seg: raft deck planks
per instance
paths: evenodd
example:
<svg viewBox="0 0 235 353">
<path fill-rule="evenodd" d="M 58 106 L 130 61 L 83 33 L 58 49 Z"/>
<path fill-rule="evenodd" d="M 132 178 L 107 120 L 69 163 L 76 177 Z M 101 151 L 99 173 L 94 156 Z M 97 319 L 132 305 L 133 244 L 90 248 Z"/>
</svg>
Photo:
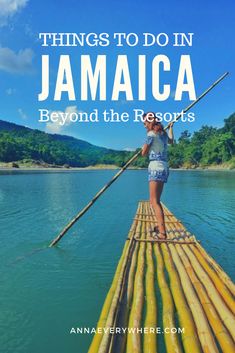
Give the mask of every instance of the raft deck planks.
<svg viewBox="0 0 235 353">
<path fill-rule="evenodd" d="M 159 334 L 152 332 L 150 328 L 160 327 L 165 328 L 177 327 L 184 328 L 184 332 L 175 334 L 164 333 L 165 353 L 175 353 L 217 353 L 221 351 L 227 353 L 235 352 L 235 305 L 234 298 L 235 288 L 233 283 L 229 277 L 223 270 L 206 252 L 193 235 L 188 232 L 180 221 L 164 206 L 164 210 L 169 242 L 154 242 L 150 236 L 150 231 L 156 223 L 155 215 L 148 201 L 140 201 L 138 207 L 137 212 L 130 230 L 109 291 L 105 300 L 97 326 L 98 330 L 93 339 L 88 352 L 93 353 L 154 353 L 159 352 Z M 135 333 L 131 332 L 119 334 L 104 333 L 102 328 L 116 328 L 125 327 L 134 328 Z M 146 333 L 141 332 L 141 328 L 147 328 Z"/>
</svg>

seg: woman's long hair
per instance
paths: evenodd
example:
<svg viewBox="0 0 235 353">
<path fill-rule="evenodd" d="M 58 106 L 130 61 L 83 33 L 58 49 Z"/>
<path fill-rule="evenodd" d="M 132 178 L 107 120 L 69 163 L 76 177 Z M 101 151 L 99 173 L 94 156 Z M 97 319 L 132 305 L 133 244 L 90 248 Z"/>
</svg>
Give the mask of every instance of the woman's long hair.
<svg viewBox="0 0 235 353">
<path fill-rule="evenodd" d="M 163 125 L 156 116 L 156 114 L 155 113 L 150 111 L 151 112 L 144 113 L 143 116 L 143 121 L 147 120 L 148 122 L 148 116 L 150 116 L 150 118 L 154 120 L 150 121 L 151 122 L 153 123 L 152 128 L 155 132 L 160 133 L 158 132 L 163 133 L 165 133 L 164 127 Z"/>
</svg>

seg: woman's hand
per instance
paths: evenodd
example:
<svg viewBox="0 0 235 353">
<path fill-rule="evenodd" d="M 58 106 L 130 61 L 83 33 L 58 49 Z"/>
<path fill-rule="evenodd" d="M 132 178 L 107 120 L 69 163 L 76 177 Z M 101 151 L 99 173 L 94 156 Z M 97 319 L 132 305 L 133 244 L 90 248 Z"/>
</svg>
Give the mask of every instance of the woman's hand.
<svg viewBox="0 0 235 353">
<path fill-rule="evenodd" d="M 169 144 L 173 144 L 174 142 L 173 126 L 173 124 L 175 123 L 171 122 L 169 125 L 168 138 L 168 142 Z"/>
</svg>

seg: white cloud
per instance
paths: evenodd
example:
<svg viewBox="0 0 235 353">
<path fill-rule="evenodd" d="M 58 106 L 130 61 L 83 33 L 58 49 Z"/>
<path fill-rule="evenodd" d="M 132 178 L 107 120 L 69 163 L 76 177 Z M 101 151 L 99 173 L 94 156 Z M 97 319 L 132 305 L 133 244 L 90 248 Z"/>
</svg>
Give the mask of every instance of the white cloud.
<svg viewBox="0 0 235 353">
<path fill-rule="evenodd" d="M 9 48 L 4 48 L 0 47 L 0 70 L 2 70 L 11 73 L 27 73 L 32 72 L 32 61 L 34 54 L 32 50 L 28 48 L 21 50 L 17 53 L 14 52 L 14 51 Z"/>
<path fill-rule="evenodd" d="M 13 95 L 16 91 L 16 89 L 12 88 L 7 88 L 5 92 L 6 92 L 7 95 Z"/>
<path fill-rule="evenodd" d="M 124 151 L 132 152 L 136 150 L 135 148 L 127 147 L 123 149 L 125 150 Z"/>
<path fill-rule="evenodd" d="M 67 106 L 64 112 L 60 111 L 50 111 L 50 115 L 54 113 L 57 113 L 58 115 L 59 116 L 57 121 L 55 122 L 51 122 L 51 121 L 46 123 L 46 132 L 51 133 L 57 133 L 55 134 L 61 133 L 63 129 L 72 123 L 71 119 L 69 117 L 70 114 L 74 113 L 77 114 L 82 112 L 80 111 L 78 111 L 77 106 Z M 65 118 L 66 115 L 67 113 L 67 118 L 64 123 L 62 120 L 62 114 Z"/>
<path fill-rule="evenodd" d="M 27 120 L 27 118 L 28 118 L 26 114 L 23 110 L 22 108 L 18 108 L 18 112 L 20 116 L 23 120 Z"/>
<path fill-rule="evenodd" d="M 1 27 L 8 24 L 9 19 L 26 6 L 28 0 L 0 0 L 0 27 Z"/>
<path fill-rule="evenodd" d="M 27 36 L 34 38 L 35 41 L 35 33 L 34 33 L 30 24 L 26 23 L 24 26 L 24 31 Z"/>
</svg>

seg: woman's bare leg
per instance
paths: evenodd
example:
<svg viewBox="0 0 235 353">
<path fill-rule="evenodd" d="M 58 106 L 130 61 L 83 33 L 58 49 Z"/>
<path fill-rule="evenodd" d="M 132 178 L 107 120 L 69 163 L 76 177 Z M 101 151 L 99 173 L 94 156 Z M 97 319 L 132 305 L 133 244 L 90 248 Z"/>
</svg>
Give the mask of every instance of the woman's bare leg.
<svg viewBox="0 0 235 353">
<path fill-rule="evenodd" d="M 159 231 L 159 232 L 164 234 L 166 233 L 164 217 L 164 214 L 162 206 L 160 200 L 164 185 L 164 183 L 160 181 L 150 181 L 149 183 L 150 197 L 150 202 L 155 212 L 158 223 L 157 223 Z M 158 237 L 163 238 L 165 237 L 160 235 L 161 236 Z"/>
</svg>

